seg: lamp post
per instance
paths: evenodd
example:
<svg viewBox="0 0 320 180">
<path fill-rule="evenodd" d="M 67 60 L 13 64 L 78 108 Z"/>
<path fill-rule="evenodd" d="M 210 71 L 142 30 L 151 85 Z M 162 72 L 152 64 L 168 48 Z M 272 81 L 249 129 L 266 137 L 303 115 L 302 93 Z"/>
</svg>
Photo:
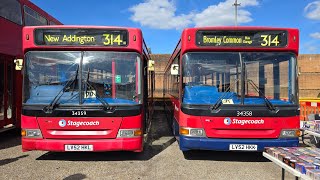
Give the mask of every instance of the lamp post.
<svg viewBox="0 0 320 180">
<path fill-rule="evenodd" d="M 235 6 L 235 26 L 237 26 L 237 10 L 238 6 L 242 5 L 240 4 L 242 3 L 238 3 L 237 0 L 234 1 L 236 2 L 232 5 Z"/>
</svg>

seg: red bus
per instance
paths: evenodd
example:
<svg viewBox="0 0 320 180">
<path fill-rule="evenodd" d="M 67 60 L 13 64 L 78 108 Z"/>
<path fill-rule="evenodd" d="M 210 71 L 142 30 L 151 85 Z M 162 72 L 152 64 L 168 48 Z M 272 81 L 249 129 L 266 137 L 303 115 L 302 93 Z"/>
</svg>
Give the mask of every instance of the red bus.
<svg viewBox="0 0 320 180">
<path fill-rule="evenodd" d="M 181 150 L 186 151 L 194 149 L 244 151 L 261 151 L 267 146 L 298 146 L 299 126 L 299 112 L 297 74 L 297 61 L 299 42 L 299 29 L 281 28 L 253 27 L 200 27 L 185 29 L 166 67 L 164 82 L 164 94 L 172 100 L 166 104 L 166 110 L 172 118 L 170 124 L 172 124 L 174 134 L 178 141 Z"/>
<path fill-rule="evenodd" d="M 150 57 L 140 29 L 134 28 L 90 26 L 41 26 L 37 27 L 24 27 L 23 35 L 24 68 L 23 75 L 24 79 L 23 90 L 22 115 L 22 151 L 36 150 L 55 151 L 116 151 L 121 150 L 139 152 L 143 151 L 144 134 L 150 122 L 148 118 L 148 96 L 147 79 L 147 65 Z"/>
<path fill-rule="evenodd" d="M 60 24 L 61 23 L 32 3 L 28 0 L 0 0 L 0 39 L 1 39 L 0 44 L 0 131 L 8 130 L 16 127 L 20 128 L 21 106 L 21 95 L 22 79 L 21 72 L 14 69 L 15 65 L 14 63 L 16 59 L 21 59 L 23 55 L 22 50 L 22 27 L 25 26 L 41 25 Z"/>
</svg>

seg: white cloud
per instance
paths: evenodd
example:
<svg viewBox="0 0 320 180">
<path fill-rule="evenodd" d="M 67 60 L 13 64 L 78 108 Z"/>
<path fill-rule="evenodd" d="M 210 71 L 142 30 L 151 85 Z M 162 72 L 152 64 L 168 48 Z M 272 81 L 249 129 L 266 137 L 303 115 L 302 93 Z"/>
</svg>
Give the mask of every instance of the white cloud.
<svg viewBox="0 0 320 180">
<path fill-rule="evenodd" d="M 234 25 L 235 21 L 235 7 L 233 6 L 234 2 L 234 0 L 227 0 L 223 2 L 221 2 L 217 5 L 212 5 L 207 8 L 201 12 L 195 15 L 194 19 L 195 26 L 215 26 L 230 25 Z M 257 6 L 258 4 L 259 3 L 255 0 L 241 0 L 237 2 L 242 4 L 238 7 L 238 14 L 237 18 L 238 24 L 251 22 L 253 20 L 251 17 L 251 13 L 248 11 L 243 9 L 248 6 Z"/>
<path fill-rule="evenodd" d="M 192 25 L 199 26 L 204 26 L 233 25 L 235 21 L 234 10 L 234 0 L 226 0 L 215 5 L 211 5 L 199 13 L 191 12 L 188 14 L 184 14 L 176 15 L 176 8 L 174 2 L 169 0 L 145 0 L 145 2 L 135 5 L 128 10 L 134 13 L 130 18 L 132 21 L 140 23 L 143 26 L 159 29 L 181 29 Z M 238 8 L 238 24 L 247 23 L 252 21 L 251 14 L 249 11 L 245 10 L 246 7 L 251 6 L 256 6 L 259 4 L 257 0 L 239 0 L 237 2 L 242 4 Z"/>
<path fill-rule="evenodd" d="M 316 33 L 311 33 L 310 35 L 311 37 L 316 39 L 320 39 L 320 32 L 314 32 Z"/>
<path fill-rule="evenodd" d="M 310 3 L 304 8 L 304 12 L 305 12 L 307 18 L 315 20 L 320 20 L 320 1 L 315 1 L 311 3 Z"/>
<path fill-rule="evenodd" d="M 303 54 L 315 54 L 319 52 L 317 47 L 316 43 L 311 41 L 312 42 L 308 42 L 303 44 L 302 45 L 300 49 L 300 53 L 302 51 Z"/>
<path fill-rule="evenodd" d="M 184 14 L 178 15 L 175 14 L 176 10 L 176 8 L 173 2 L 174 1 L 164 0 L 146 0 L 145 2 L 134 6 L 129 9 L 133 14 L 130 19 L 134 21 L 134 22 L 138 22 L 143 26 L 147 26 L 152 28 L 163 29 L 180 29 L 186 27 L 192 23 L 191 19 L 194 15 L 191 13 L 187 15 Z"/>
<path fill-rule="evenodd" d="M 309 45 L 311 46 L 307 46 L 307 49 L 308 53 L 316 53 L 317 51 L 317 47 L 313 45 Z"/>
</svg>

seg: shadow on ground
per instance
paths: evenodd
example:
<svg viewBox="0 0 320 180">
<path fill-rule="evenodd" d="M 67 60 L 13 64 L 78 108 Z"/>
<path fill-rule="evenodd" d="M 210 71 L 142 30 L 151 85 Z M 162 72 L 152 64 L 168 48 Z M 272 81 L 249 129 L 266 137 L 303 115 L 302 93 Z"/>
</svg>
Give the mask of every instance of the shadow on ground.
<svg viewBox="0 0 320 180">
<path fill-rule="evenodd" d="M 21 145 L 21 138 L 20 131 L 17 129 L 13 129 L 15 130 L 10 130 L 5 132 L 1 132 L 0 139 L 0 150 Z"/>
<path fill-rule="evenodd" d="M 0 160 L 0 166 L 1 166 L 14 162 L 18 160 L 29 156 L 30 155 L 24 155 L 17 157 L 13 158 L 9 158 Z"/>
<path fill-rule="evenodd" d="M 144 151 L 140 153 L 119 151 L 113 152 L 48 152 L 37 158 L 37 160 L 50 160 L 73 161 L 121 161 L 144 160 L 148 160 L 152 158 L 164 150 L 169 146 L 175 141 L 174 137 L 173 137 L 169 128 L 163 111 L 161 109 L 155 111 L 152 121 L 150 129 L 148 134 L 147 141 L 144 146 Z"/>
<path fill-rule="evenodd" d="M 262 152 L 241 152 L 223 151 L 217 151 L 195 150 L 191 151 L 183 152 L 185 159 L 190 160 L 199 160 L 218 161 L 223 161 L 242 162 L 265 162 L 269 161 L 269 160 L 263 157 Z"/>
<path fill-rule="evenodd" d="M 74 174 L 64 178 L 63 180 L 82 180 L 86 178 L 87 178 L 87 176 L 83 174 L 79 173 L 75 174 Z"/>
</svg>

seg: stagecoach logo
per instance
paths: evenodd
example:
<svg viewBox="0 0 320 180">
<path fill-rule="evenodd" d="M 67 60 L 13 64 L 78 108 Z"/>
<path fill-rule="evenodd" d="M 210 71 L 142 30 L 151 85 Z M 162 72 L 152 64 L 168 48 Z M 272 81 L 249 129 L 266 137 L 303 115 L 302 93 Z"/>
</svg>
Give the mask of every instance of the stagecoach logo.
<svg viewBox="0 0 320 180">
<path fill-rule="evenodd" d="M 67 121 L 63 119 L 61 119 L 58 124 L 59 124 L 60 127 L 71 126 L 79 127 L 82 126 L 99 126 L 100 122 L 98 121 L 75 121 L 69 120 Z"/>
<path fill-rule="evenodd" d="M 231 120 L 229 117 L 226 117 L 224 120 L 224 124 L 227 125 L 233 124 L 244 125 L 259 125 L 264 124 L 265 121 L 262 119 L 237 119 L 235 118 Z"/>
<path fill-rule="evenodd" d="M 66 125 L 66 120 L 62 119 L 59 121 L 59 126 L 61 127 L 65 127 Z"/>
<path fill-rule="evenodd" d="M 228 117 L 227 116 L 224 120 L 224 124 L 226 125 L 230 125 L 231 123 L 231 119 Z"/>
</svg>

